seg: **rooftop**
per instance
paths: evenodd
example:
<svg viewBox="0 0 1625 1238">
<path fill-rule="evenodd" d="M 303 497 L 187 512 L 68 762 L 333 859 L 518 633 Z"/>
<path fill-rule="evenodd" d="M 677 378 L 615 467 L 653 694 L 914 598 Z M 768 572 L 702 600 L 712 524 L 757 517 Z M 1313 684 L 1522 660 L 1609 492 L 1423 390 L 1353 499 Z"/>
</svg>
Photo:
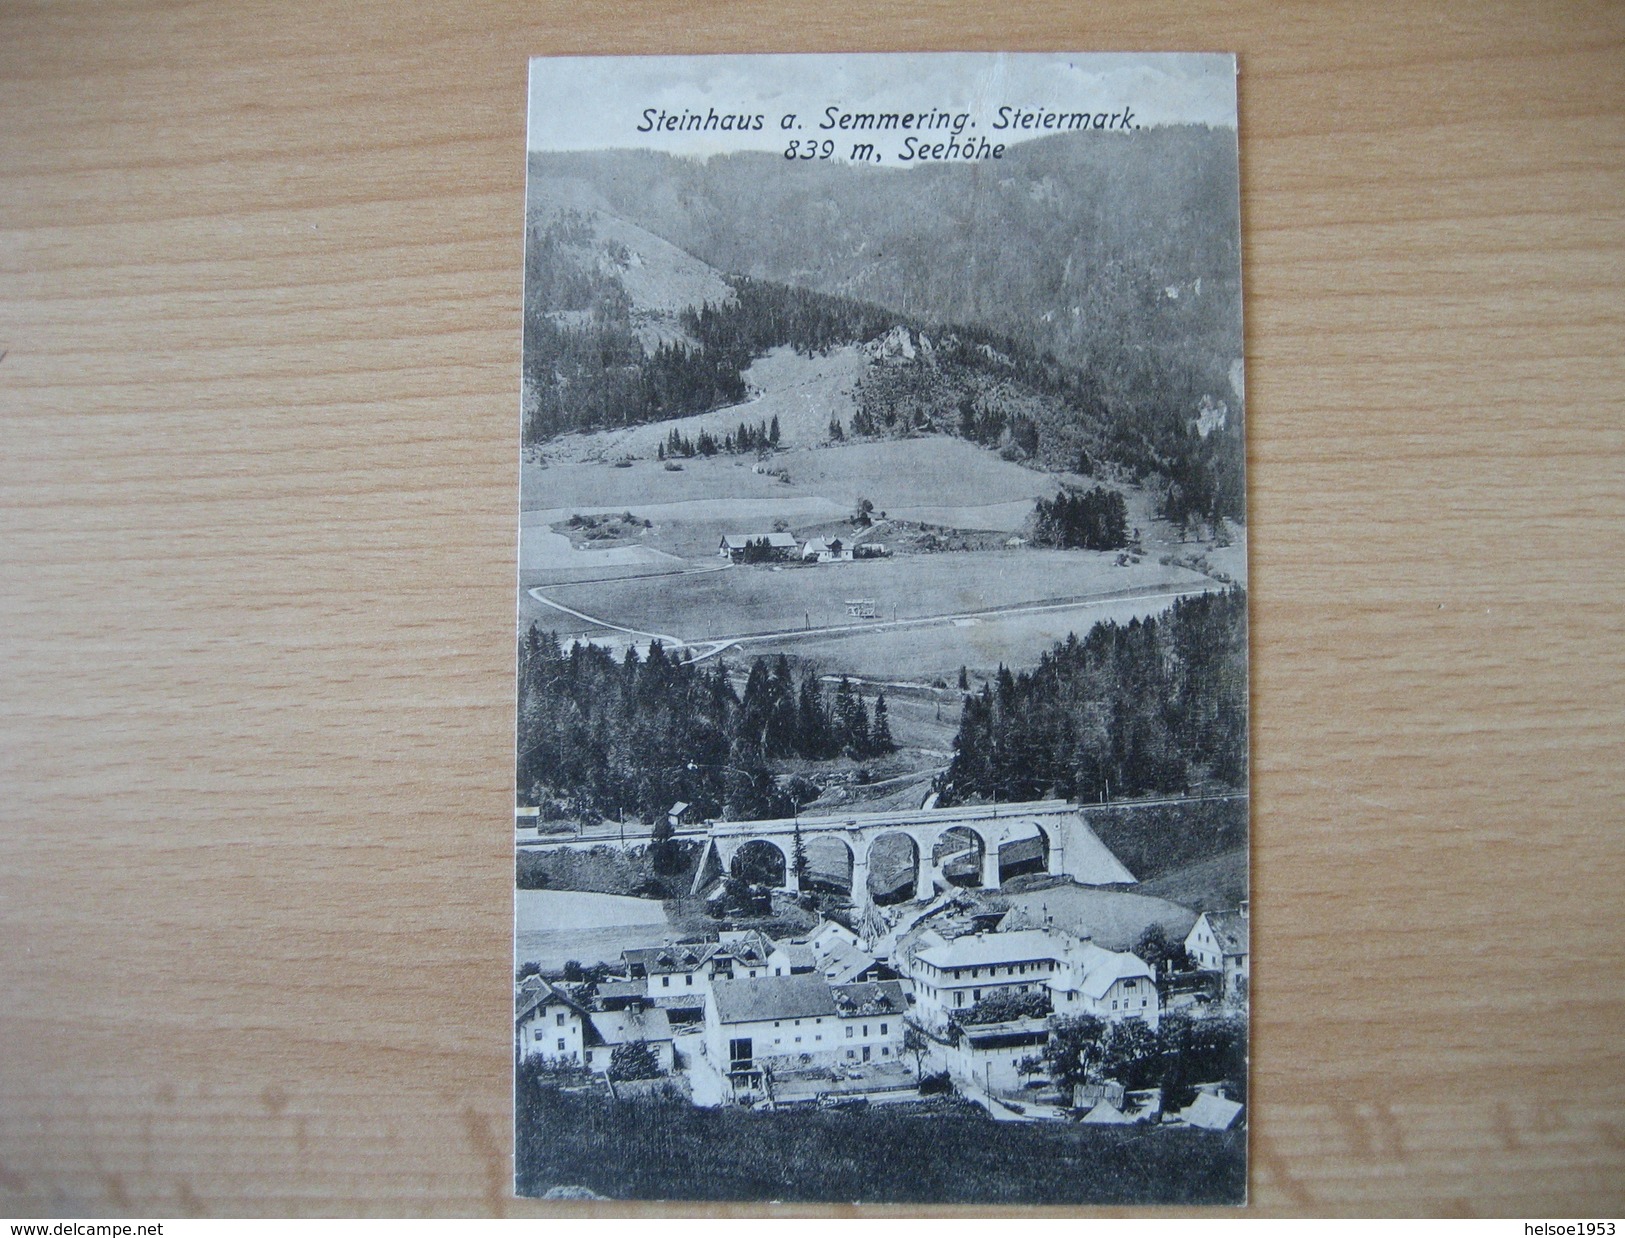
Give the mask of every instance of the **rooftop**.
<svg viewBox="0 0 1625 1238">
<path fill-rule="evenodd" d="M 906 1000 L 899 981 L 879 981 L 837 985 L 831 989 L 838 1015 L 845 1017 L 906 1013 Z"/>
<path fill-rule="evenodd" d="M 822 976 L 811 974 L 796 974 L 785 976 L 768 976 L 752 979 L 719 979 L 713 982 L 712 993 L 718 1019 L 724 1023 L 738 1023 L 780 1019 L 835 1015 L 837 1008 L 830 987 Z"/>
<path fill-rule="evenodd" d="M 717 942 L 698 942 L 656 947 L 629 948 L 623 951 L 623 959 L 630 966 L 642 965 L 650 974 L 691 972 L 705 963 L 720 948 Z"/>
<path fill-rule="evenodd" d="M 564 1005 L 576 1010 L 576 1003 L 565 994 L 537 976 L 530 976 L 518 984 L 515 994 L 515 1023 L 522 1022 L 536 1011 L 551 1005 Z"/>
<path fill-rule="evenodd" d="M 1086 969 L 1079 990 L 1092 999 L 1098 999 L 1106 994 L 1119 979 L 1155 978 L 1150 966 L 1133 954 L 1102 950 L 1097 947 L 1088 947 L 1094 955 L 1081 961 Z"/>
<path fill-rule="evenodd" d="M 817 952 L 819 956 L 818 970 L 833 984 L 848 983 L 874 965 L 876 961 L 874 957 L 843 938 L 835 938 L 826 948 Z"/>
<path fill-rule="evenodd" d="M 919 951 L 915 957 L 941 970 L 1043 960 L 1061 960 L 1066 958 L 1069 947 L 1076 947 L 1061 934 L 1041 929 L 1027 929 L 1012 932 L 963 935 L 939 946 L 931 946 Z"/>
<path fill-rule="evenodd" d="M 1180 1112 L 1179 1116 L 1186 1122 L 1199 1127 L 1212 1130 L 1225 1130 L 1234 1125 L 1243 1108 L 1242 1104 L 1205 1092 L 1199 1094 L 1189 1107 Z"/>
<path fill-rule="evenodd" d="M 619 1045 L 627 1042 L 670 1040 L 672 1035 L 666 1010 L 657 1008 L 652 1009 L 592 1012 L 587 1017 L 588 1034 L 586 1039 L 589 1045 Z"/>
<path fill-rule="evenodd" d="M 1247 954 L 1249 949 L 1249 919 L 1237 910 L 1204 913 L 1214 935 L 1225 954 Z"/>
</svg>

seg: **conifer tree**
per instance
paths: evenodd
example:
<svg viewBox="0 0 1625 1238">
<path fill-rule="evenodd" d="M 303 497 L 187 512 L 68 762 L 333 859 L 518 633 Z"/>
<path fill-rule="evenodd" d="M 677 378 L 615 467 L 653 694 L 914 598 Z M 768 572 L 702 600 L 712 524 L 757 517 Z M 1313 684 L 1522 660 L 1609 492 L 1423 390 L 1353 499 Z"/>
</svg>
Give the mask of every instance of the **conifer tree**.
<svg viewBox="0 0 1625 1238">
<path fill-rule="evenodd" d="M 870 746 L 875 753 L 884 754 L 895 750 L 896 746 L 892 736 L 889 724 L 889 717 L 884 695 L 881 691 L 876 700 L 870 737 Z"/>
</svg>

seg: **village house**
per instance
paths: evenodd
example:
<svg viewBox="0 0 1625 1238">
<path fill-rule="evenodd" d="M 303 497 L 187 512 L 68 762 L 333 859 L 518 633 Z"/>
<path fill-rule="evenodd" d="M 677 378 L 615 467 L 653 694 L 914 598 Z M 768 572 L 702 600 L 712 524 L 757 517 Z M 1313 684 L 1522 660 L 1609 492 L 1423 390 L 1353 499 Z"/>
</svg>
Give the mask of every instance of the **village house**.
<svg viewBox="0 0 1625 1238">
<path fill-rule="evenodd" d="M 759 929 L 725 931 L 719 933 L 719 948 L 712 961 L 711 975 L 734 979 L 753 979 L 770 973 L 770 959 L 777 947 L 775 942 Z"/>
<path fill-rule="evenodd" d="M 1221 973 L 1224 996 L 1229 999 L 1246 996 L 1249 980 L 1249 904 L 1243 901 L 1236 910 L 1204 912 L 1197 919 L 1184 943 L 1187 954 L 1199 969 Z"/>
<path fill-rule="evenodd" d="M 640 1042 L 646 1044 L 653 1054 L 661 1073 L 669 1073 L 674 1069 L 675 1055 L 671 1027 L 665 1010 L 635 1002 L 619 1010 L 589 1012 L 586 1016 L 584 1034 L 585 1066 L 598 1073 L 608 1073 L 615 1050 L 625 1045 Z"/>
<path fill-rule="evenodd" d="M 891 980 L 836 985 L 831 987 L 840 1031 L 836 1044 L 841 1051 L 841 1060 L 847 1064 L 900 1059 L 903 1054 L 907 1001 L 899 981 Z"/>
<path fill-rule="evenodd" d="M 542 1057 L 584 1063 L 584 1012 L 573 999 L 538 976 L 531 976 L 520 982 L 516 990 L 516 1048 L 520 1058 Z"/>
<path fill-rule="evenodd" d="M 948 1045 L 943 1055 L 951 1079 L 992 1094 L 1012 1095 L 1022 1091 L 1032 1077 L 1022 1073 L 1022 1065 L 1041 1055 L 1049 1037 L 1048 1019 L 1035 1017 L 992 1023 L 956 1026 L 951 1032 Z"/>
<path fill-rule="evenodd" d="M 822 563 L 853 560 L 853 551 L 839 538 L 814 538 L 808 540 L 803 547 L 801 556 L 804 561 L 818 562 Z"/>
<path fill-rule="evenodd" d="M 1107 1019 L 1139 1017 L 1155 1028 L 1161 1012 L 1152 969 L 1132 953 L 1111 951 L 1055 930 L 1027 929 L 1001 933 L 970 933 L 946 941 L 929 932 L 906 961 L 916 1000 L 915 1017 L 923 1025 L 940 1033 L 957 1016 L 986 998 L 1033 992 L 1048 993 L 1054 1013 L 1062 1015 L 1094 1014 Z"/>
<path fill-rule="evenodd" d="M 711 977 L 719 972 L 726 974 L 732 962 L 718 942 L 687 942 L 658 947 L 645 947 L 623 950 L 622 957 L 628 979 L 644 981 L 647 997 L 651 1004 L 667 1011 L 671 1022 L 684 1025 L 699 1023 L 703 1018 L 705 993 Z"/>
<path fill-rule="evenodd" d="M 621 953 L 627 977 L 631 979 L 646 979 L 648 995 L 655 1001 L 685 992 L 703 992 L 706 981 L 716 968 L 715 957 L 721 948 L 717 942 L 689 942 L 656 947 L 628 948 Z"/>
<path fill-rule="evenodd" d="M 1055 1013 L 1065 1016 L 1089 1014 L 1110 1020 L 1132 1017 L 1142 1019 L 1154 1030 L 1160 1020 L 1160 1000 L 1152 967 L 1132 953 L 1105 950 L 1088 942 L 1079 942 L 1069 961 L 1070 967 L 1056 976 L 1050 985 Z"/>
<path fill-rule="evenodd" d="M 853 929 L 835 919 L 825 918 L 807 938 L 807 942 L 816 952 L 828 949 L 834 942 L 841 941 L 853 946 L 861 945 L 861 938 Z"/>
<path fill-rule="evenodd" d="M 738 563 L 744 562 L 758 551 L 763 559 L 782 561 L 795 557 L 799 550 L 798 542 L 791 534 L 783 532 L 750 534 L 732 534 L 723 536 L 719 543 L 719 557 Z"/>
<path fill-rule="evenodd" d="M 817 970 L 832 985 L 856 983 L 860 981 L 893 980 L 901 978 L 893 968 L 844 938 L 836 937 L 827 940 L 823 946 L 812 946 Z"/>
<path fill-rule="evenodd" d="M 822 977 L 812 973 L 745 979 L 714 979 L 705 1009 L 705 1047 L 711 1061 L 730 1073 L 759 1070 L 765 1066 L 793 1067 L 811 1063 L 832 1064 L 839 1059 L 843 1038 L 834 995 Z"/>
<path fill-rule="evenodd" d="M 818 970 L 816 957 L 811 947 L 805 943 L 790 941 L 778 943 L 768 961 L 771 973 L 777 976 L 811 974 Z"/>
</svg>

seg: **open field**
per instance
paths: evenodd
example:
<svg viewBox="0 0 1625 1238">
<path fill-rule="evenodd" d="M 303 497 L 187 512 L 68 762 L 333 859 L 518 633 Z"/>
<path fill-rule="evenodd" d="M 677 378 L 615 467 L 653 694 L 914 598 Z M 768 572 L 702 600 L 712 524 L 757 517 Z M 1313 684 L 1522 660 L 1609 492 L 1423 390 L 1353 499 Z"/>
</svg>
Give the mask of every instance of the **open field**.
<svg viewBox="0 0 1625 1238">
<path fill-rule="evenodd" d="M 710 561 L 723 534 L 767 532 L 781 521 L 798 537 L 854 534 L 847 522 L 861 498 L 889 518 L 1001 538 L 1025 527 L 1037 497 L 1053 494 L 1062 483 L 1091 484 L 1087 478 L 1031 470 L 962 440 L 932 437 L 802 448 L 776 453 L 763 468 L 788 470 L 790 485 L 761 470 L 750 456 L 722 456 L 685 460 L 676 472 L 647 457 L 621 469 L 600 461 L 528 464 L 522 469 L 521 568 L 526 571 L 560 571 L 573 575 L 638 574 L 653 566 L 676 566 L 671 559 Z M 1128 501 L 1130 525 L 1142 530 L 1148 560 L 1174 554 L 1193 558 L 1204 553 L 1238 580 L 1245 575 L 1244 531 L 1236 530 L 1236 545 L 1218 552 L 1201 543 L 1178 541 L 1169 525 L 1154 518 L 1152 496 L 1139 489 L 1119 487 Z M 571 544 L 563 523 L 573 514 L 616 514 L 627 511 L 652 526 L 608 545 Z M 880 520 L 865 540 L 887 541 L 887 520 Z M 636 430 L 661 435 L 671 422 Z"/>
<path fill-rule="evenodd" d="M 914 1106 L 877 1106 L 853 1112 L 700 1109 L 680 1100 L 655 1098 L 616 1100 L 594 1093 L 567 1093 L 536 1084 L 521 1073 L 516 1098 L 516 1185 L 521 1194 L 538 1195 L 555 1186 L 585 1186 L 606 1197 L 657 1200 L 776 1200 L 812 1202 L 1037 1204 L 1238 1204 L 1245 1198 L 1246 1133 L 1045 1123 L 996 1123 L 989 1117 L 913 1113 Z"/>
<path fill-rule="evenodd" d="M 910 439 L 875 441 L 797 449 L 775 453 L 770 467 L 789 471 L 790 484 L 754 470 L 754 457 L 720 456 L 682 460 L 677 472 L 652 459 L 640 459 L 625 469 L 602 463 L 555 462 L 546 466 L 526 465 L 522 471 L 521 505 L 524 510 L 560 513 L 631 510 L 638 516 L 668 510 L 667 505 L 708 500 L 718 505 L 714 509 L 693 508 L 692 519 L 725 518 L 737 500 L 768 497 L 786 502 L 816 496 L 834 504 L 839 512 L 851 512 L 862 497 L 897 519 L 914 519 L 909 509 L 963 507 L 967 496 L 991 506 L 1030 501 L 1053 494 L 1063 480 L 1084 481 L 1072 475 L 1054 475 L 1007 462 L 991 451 L 958 439 L 933 436 Z M 664 434 L 673 422 L 646 428 Z"/>
<path fill-rule="evenodd" d="M 968 668 L 974 689 L 1001 664 L 1020 670 L 1029 668 L 1044 651 L 1074 632 L 1082 638 L 1095 623 L 1110 620 L 1120 623 L 1163 612 L 1172 602 L 1169 589 L 1133 597 L 1103 599 L 1057 609 L 981 617 L 927 628 L 881 629 L 815 639 L 753 642 L 738 647 L 741 652 L 789 650 L 813 660 L 830 673 L 888 677 L 895 681 L 956 684 L 959 667 Z"/>
<path fill-rule="evenodd" d="M 950 615 L 1143 590 L 1161 592 L 1211 586 L 1212 582 L 1198 573 L 1148 562 L 1117 568 L 1112 555 L 1097 552 L 1026 550 L 951 553 L 818 565 L 736 567 L 726 571 L 667 577 L 546 586 L 546 597 L 620 626 L 646 631 L 672 632 L 691 640 L 848 626 L 856 622 L 846 611 L 846 599 L 873 598 L 882 622 Z"/>
</svg>

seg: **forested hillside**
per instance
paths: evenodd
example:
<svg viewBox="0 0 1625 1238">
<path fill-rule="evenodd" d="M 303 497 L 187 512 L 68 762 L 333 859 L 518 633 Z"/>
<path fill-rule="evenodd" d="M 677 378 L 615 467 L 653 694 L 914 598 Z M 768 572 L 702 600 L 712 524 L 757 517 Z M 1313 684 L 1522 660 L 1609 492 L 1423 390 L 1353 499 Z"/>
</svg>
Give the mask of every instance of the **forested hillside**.
<svg viewBox="0 0 1625 1238">
<path fill-rule="evenodd" d="M 534 193 L 527 250 L 526 437 L 533 444 L 565 431 L 634 425 L 726 407 L 746 397 L 742 370 L 780 344 L 811 352 L 903 334 L 908 344 L 873 366 L 861 385 L 858 415 L 838 433 L 889 437 L 930 431 L 959 435 L 1044 467 L 1086 471 L 1109 462 L 1131 480 L 1152 480 L 1168 517 L 1244 520 L 1240 318 L 1233 132 L 1177 127 L 1118 137 L 1047 139 L 1015 147 L 997 170 L 936 166 L 907 171 L 830 163 L 787 170 L 776 156 L 748 153 L 699 161 L 631 150 L 531 156 L 534 183 L 569 187 L 558 194 Z M 648 303 L 652 286 L 664 295 L 657 312 Z"/>
<path fill-rule="evenodd" d="M 880 755 L 894 748 L 883 692 L 870 704 L 859 689 L 843 678 L 831 692 L 810 669 L 796 675 L 786 657 L 758 658 L 751 665 L 741 697 L 721 659 L 704 666 L 680 662 L 653 642 L 645 658 L 630 648 L 620 662 L 601 647 L 577 643 L 563 650 L 556 636 L 533 625 L 520 643 L 518 729 L 528 746 L 517 755 L 517 781 L 521 802 L 549 805 L 585 819 L 626 816 L 659 821 L 674 801 L 691 803 L 700 816 L 754 819 L 791 814 L 796 804 L 816 797 L 820 788 L 804 778 L 777 782 L 769 762 L 792 758 L 813 760 Z"/>
<path fill-rule="evenodd" d="M 1100 622 L 1082 639 L 1074 635 L 1045 654 L 1034 670 L 1016 675 L 1001 667 L 995 683 L 966 698 L 953 762 L 940 783 L 944 805 L 986 797 L 1022 801 L 1054 794 L 1081 800 L 1159 793 L 1182 793 L 1204 780 L 1244 788 L 1247 776 L 1247 619 L 1245 590 L 1236 589 L 1180 599 L 1165 615 L 1127 623 Z"/>
<path fill-rule="evenodd" d="M 566 180 L 595 201 L 720 270 L 883 306 L 893 322 L 988 343 L 1020 363 L 1017 353 L 1051 363 L 1074 391 L 1067 408 L 1101 427 L 1097 449 L 1130 471 L 1168 478 L 1168 515 L 1218 515 L 1242 521 L 1241 289 L 1235 132 L 1218 128 L 1164 127 L 1135 132 L 1053 136 L 1014 147 L 996 167 L 929 166 L 904 169 L 825 162 L 789 167 L 774 154 L 744 153 L 699 161 L 644 150 L 532 155 L 531 174 L 542 183 Z M 985 393 L 985 381 L 958 395 L 1008 406 L 1014 392 Z M 888 375 L 894 391 L 878 397 L 907 406 L 901 375 Z"/>
</svg>

